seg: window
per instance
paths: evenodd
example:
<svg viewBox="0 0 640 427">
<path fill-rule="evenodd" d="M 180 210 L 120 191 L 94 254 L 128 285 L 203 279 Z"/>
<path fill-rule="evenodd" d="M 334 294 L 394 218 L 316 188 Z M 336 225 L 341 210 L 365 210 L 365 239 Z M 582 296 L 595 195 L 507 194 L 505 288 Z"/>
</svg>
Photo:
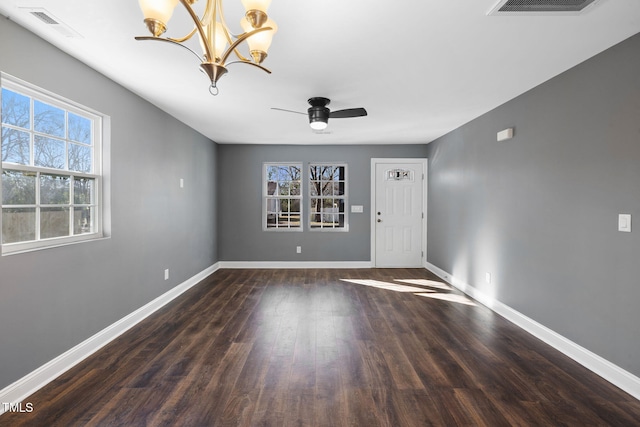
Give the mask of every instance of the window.
<svg viewBox="0 0 640 427">
<path fill-rule="evenodd" d="M 348 225 L 346 212 L 347 198 L 347 189 L 346 164 L 310 164 L 309 169 L 310 223 L 310 229 L 315 230 L 337 230 L 344 231 L 348 230 Z"/>
<path fill-rule="evenodd" d="M 1 216 L 1 238 L 3 254 L 97 238 L 102 237 L 101 196 L 102 115 L 3 74 L 1 94 Z"/>
<path fill-rule="evenodd" d="M 263 229 L 268 230 L 291 230 L 302 231 L 302 184 L 301 177 L 302 165 L 298 163 L 286 164 L 274 163 L 264 164 L 263 181 L 263 198 L 264 202 L 263 211 Z"/>
</svg>

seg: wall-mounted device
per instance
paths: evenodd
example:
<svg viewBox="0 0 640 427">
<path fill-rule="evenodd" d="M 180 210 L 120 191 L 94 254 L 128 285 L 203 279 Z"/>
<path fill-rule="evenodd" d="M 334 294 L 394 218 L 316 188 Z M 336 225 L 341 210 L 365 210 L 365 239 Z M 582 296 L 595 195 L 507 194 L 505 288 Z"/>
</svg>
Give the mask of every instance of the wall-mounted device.
<svg viewBox="0 0 640 427">
<path fill-rule="evenodd" d="M 507 128 L 497 133 L 497 141 L 502 141 L 507 140 L 513 138 L 514 133 L 514 129 L 512 128 Z"/>
</svg>

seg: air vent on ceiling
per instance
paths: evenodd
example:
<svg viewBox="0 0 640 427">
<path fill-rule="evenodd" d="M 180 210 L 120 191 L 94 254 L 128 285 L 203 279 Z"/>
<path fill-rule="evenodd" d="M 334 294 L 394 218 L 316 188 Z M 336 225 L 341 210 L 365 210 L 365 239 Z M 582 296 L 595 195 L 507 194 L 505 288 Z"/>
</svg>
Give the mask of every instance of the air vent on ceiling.
<svg viewBox="0 0 640 427">
<path fill-rule="evenodd" d="M 501 0 L 489 11 L 488 15 L 574 15 L 583 13 L 601 0 Z"/>
<path fill-rule="evenodd" d="M 26 11 L 44 23 L 50 28 L 53 29 L 62 35 L 66 37 L 75 38 L 82 38 L 82 36 L 77 32 L 57 18 L 53 16 L 50 12 L 43 8 L 38 8 L 24 7 L 20 8 Z"/>
</svg>

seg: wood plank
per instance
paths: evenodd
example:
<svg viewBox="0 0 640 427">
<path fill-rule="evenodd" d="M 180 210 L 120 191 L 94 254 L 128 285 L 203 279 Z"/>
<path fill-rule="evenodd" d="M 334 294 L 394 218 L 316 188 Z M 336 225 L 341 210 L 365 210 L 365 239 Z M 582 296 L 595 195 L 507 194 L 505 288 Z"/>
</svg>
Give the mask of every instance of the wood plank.
<svg viewBox="0 0 640 427">
<path fill-rule="evenodd" d="M 640 402 L 481 305 L 471 305 L 417 295 L 439 293 L 461 294 L 439 283 L 437 277 L 424 269 L 309 269 L 287 270 L 266 269 L 262 270 L 220 270 L 24 401 L 34 404 L 32 413 L 6 413 L 0 417 L 0 426 L 90 426 L 94 425 L 201 426 L 245 425 L 250 426 L 420 426 L 485 425 L 489 426 L 568 425 L 635 425 L 640 417 Z M 402 293 L 397 285 L 413 286 L 417 289 Z M 366 286 L 371 281 L 392 286 Z"/>
</svg>

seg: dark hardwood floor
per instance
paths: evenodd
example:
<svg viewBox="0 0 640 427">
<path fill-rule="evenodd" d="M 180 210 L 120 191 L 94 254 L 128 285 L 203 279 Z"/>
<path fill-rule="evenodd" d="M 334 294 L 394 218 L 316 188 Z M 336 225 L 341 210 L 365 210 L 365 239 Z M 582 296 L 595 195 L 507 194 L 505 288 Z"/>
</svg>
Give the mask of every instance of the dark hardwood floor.
<svg viewBox="0 0 640 427">
<path fill-rule="evenodd" d="M 372 269 L 300 270 L 220 270 L 216 273 L 26 400 L 34 405 L 32 413 L 6 413 L 0 417 L 1 426 L 308 426 L 629 426 L 640 425 L 640 402 L 489 310 L 445 286 L 435 276 L 423 269 Z"/>
</svg>

